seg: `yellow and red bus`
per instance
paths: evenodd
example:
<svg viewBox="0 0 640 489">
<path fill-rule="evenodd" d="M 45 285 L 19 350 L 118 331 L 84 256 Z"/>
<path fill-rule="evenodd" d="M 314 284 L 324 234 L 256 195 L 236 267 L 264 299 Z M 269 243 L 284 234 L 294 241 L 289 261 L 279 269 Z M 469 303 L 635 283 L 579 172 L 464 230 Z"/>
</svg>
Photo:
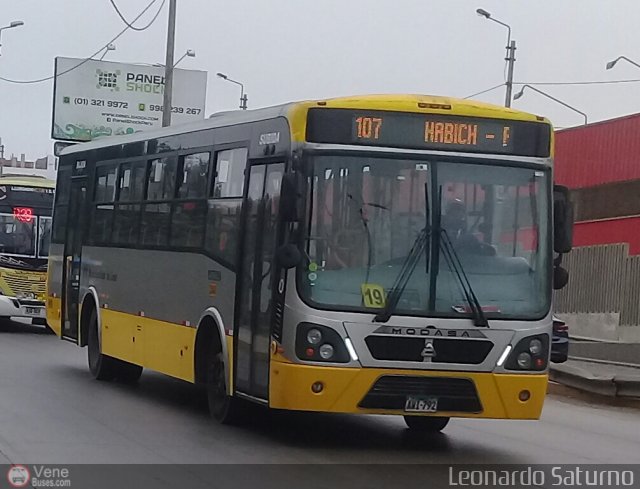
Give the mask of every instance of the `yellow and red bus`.
<svg viewBox="0 0 640 489">
<path fill-rule="evenodd" d="M 270 108 L 213 115 L 205 121 L 76 145 L 64 150 L 60 158 L 49 266 L 47 307 L 49 323 L 62 338 L 87 347 L 90 372 L 98 379 L 136 381 L 144 368 L 206 386 L 212 416 L 225 423 L 239 420 L 247 401 L 284 410 L 403 415 L 410 429 L 439 432 L 452 417 L 538 419 L 546 392 L 552 321 L 552 288 L 567 280 L 553 253 L 570 249 L 566 193 L 552 185 L 552 127 L 546 118 L 472 101 L 421 95 L 379 95 L 299 102 Z"/>
<path fill-rule="evenodd" d="M 0 318 L 22 317 L 31 319 L 35 324 L 46 324 L 45 297 L 47 261 L 51 234 L 52 211 L 55 182 L 39 176 L 23 175 L 0 175 Z"/>
</svg>

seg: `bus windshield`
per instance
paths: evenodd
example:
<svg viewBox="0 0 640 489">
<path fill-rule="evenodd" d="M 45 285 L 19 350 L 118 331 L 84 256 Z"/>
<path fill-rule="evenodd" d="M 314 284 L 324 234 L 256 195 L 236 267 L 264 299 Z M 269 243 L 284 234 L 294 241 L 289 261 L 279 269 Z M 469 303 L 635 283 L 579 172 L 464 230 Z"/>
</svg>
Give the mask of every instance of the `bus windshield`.
<svg viewBox="0 0 640 489">
<path fill-rule="evenodd" d="M 309 223 L 306 244 L 307 259 L 300 271 L 300 289 L 305 300 L 318 307 L 330 309 L 375 312 L 383 308 L 410 251 L 421 231 L 427 229 L 429 237 L 394 308 L 394 314 L 441 317 L 471 317 L 471 310 L 450 255 L 443 247 L 443 239 L 449 241 L 487 317 L 530 319 L 544 317 L 550 306 L 549 219 L 549 171 L 519 167 L 516 163 L 467 161 L 462 159 L 441 161 L 357 156 L 318 156 L 311 159 L 313 171 Z"/>
<path fill-rule="evenodd" d="M 27 217 L 10 214 L 0 214 L 0 254 L 21 257 L 36 257 L 36 252 L 38 258 L 48 258 L 51 230 L 51 217 L 47 217 L 31 216 Z"/>
</svg>

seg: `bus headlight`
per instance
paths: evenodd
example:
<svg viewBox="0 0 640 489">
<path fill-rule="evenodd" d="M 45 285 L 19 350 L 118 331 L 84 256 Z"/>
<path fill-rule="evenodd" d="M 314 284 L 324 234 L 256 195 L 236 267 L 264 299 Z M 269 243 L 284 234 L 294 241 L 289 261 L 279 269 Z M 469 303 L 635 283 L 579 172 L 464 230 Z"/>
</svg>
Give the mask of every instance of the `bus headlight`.
<svg viewBox="0 0 640 489">
<path fill-rule="evenodd" d="M 531 368 L 532 362 L 532 358 L 530 354 L 526 352 L 523 352 L 518 355 L 517 359 L 517 363 L 520 368 L 524 370 L 527 370 Z"/>
<path fill-rule="evenodd" d="M 534 337 L 529 344 L 529 350 L 531 354 L 536 355 L 540 354 L 542 350 L 542 343 L 539 339 L 535 338 Z"/>
<path fill-rule="evenodd" d="M 504 368 L 510 370 L 544 371 L 546 369 L 549 355 L 549 335 L 544 334 L 540 334 L 524 338 L 520 340 L 510 354 Z"/>
<path fill-rule="evenodd" d="M 348 363 L 353 359 L 348 351 L 344 340 L 337 331 L 329 327 L 317 324 L 303 322 L 299 324 L 296 329 L 296 338 L 295 343 L 296 355 L 300 360 L 318 362 Z"/>
<path fill-rule="evenodd" d="M 332 345 L 328 344 L 324 344 L 319 348 L 319 352 L 320 356 L 323 360 L 327 360 L 331 359 L 334 353 L 334 349 Z"/>
<path fill-rule="evenodd" d="M 307 342 L 312 345 L 316 345 L 319 344 L 322 339 L 322 334 L 318 329 L 314 328 L 310 329 L 307 333 Z"/>
</svg>

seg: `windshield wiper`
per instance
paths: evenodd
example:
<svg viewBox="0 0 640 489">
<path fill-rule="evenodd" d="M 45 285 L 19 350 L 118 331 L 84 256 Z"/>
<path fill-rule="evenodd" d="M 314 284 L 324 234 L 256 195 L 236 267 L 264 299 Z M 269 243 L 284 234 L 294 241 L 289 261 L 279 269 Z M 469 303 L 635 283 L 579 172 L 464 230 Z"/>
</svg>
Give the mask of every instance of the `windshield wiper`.
<svg viewBox="0 0 640 489">
<path fill-rule="evenodd" d="M 404 292 L 405 288 L 425 249 L 430 236 L 431 232 L 429 227 L 425 227 L 421 231 L 414 242 L 410 251 L 403 263 L 399 273 L 394 281 L 385 306 L 374 318 L 374 322 L 387 322 L 395 310 L 400 298 Z"/>
<path fill-rule="evenodd" d="M 425 193 L 425 226 L 420 232 L 416 238 L 408 255 L 402 265 L 400 271 L 393 284 L 384 308 L 374 318 L 374 322 L 387 322 L 395 310 L 400 298 L 404 292 L 405 288 L 423 253 L 425 254 L 426 263 L 425 270 L 428 275 L 429 271 L 429 266 L 431 250 L 430 243 L 432 233 L 429 200 L 428 183 L 425 183 L 424 191 Z"/>
<path fill-rule="evenodd" d="M 445 258 L 449 267 L 453 271 L 459 282 L 463 291 L 466 300 L 472 313 L 475 327 L 484 327 L 489 328 L 488 322 L 481 305 L 464 270 L 458 254 L 454 247 L 448 234 L 445 229 L 441 229 L 441 233 L 444 239 L 440 241 Z"/>
</svg>

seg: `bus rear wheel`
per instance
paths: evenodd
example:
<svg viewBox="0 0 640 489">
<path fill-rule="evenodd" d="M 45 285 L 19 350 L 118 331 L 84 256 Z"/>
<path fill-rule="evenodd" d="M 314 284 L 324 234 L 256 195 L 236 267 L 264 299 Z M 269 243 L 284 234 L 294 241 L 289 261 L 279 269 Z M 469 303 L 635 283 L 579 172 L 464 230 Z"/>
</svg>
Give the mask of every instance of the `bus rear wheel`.
<svg viewBox="0 0 640 489">
<path fill-rule="evenodd" d="M 450 417 L 437 417 L 415 416 L 404 416 L 405 424 L 413 431 L 423 433 L 437 433 L 441 431 L 446 427 L 450 420 Z"/>
<path fill-rule="evenodd" d="M 239 422 L 242 416 L 241 411 L 243 407 L 240 400 L 227 394 L 226 378 L 224 366 L 224 361 L 222 351 L 208 355 L 206 373 L 206 389 L 208 405 L 211 416 L 219 422 L 223 424 L 235 424 Z"/>
</svg>

